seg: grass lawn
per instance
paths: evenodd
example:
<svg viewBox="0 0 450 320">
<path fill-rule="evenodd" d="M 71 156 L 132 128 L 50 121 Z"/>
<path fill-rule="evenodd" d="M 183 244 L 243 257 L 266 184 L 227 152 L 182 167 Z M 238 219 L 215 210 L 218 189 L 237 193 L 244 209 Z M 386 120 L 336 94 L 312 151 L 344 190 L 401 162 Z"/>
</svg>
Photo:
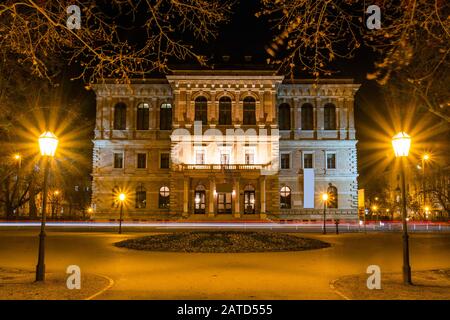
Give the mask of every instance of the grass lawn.
<svg viewBox="0 0 450 320">
<path fill-rule="evenodd" d="M 140 250 L 153 251 L 184 252 L 223 253 L 265 252 L 299 251 L 317 249 L 329 247 L 331 245 L 319 240 L 299 237 L 294 235 L 272 232 L 234 231 L 199 231 L 195 232 L 181 232 L 155 235 L 125 240 L 114 244 L 118 247 Z"/>
</svg>

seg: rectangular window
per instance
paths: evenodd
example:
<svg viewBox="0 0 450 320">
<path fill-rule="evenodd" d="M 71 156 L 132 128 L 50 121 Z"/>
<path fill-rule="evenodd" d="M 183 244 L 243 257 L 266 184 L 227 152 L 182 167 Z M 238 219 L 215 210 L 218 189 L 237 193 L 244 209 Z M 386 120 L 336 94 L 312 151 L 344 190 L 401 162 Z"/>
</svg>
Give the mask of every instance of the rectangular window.
<svg viewBox="0 0 450 320">
<path fill-rule="evenodd" d="M 286 153 L 282 153 L 284 154 L 281 154 L 281 159 L 280 163 L 281 169 L 289 169 L 290 167 L 290 154 Z"/>
<path fill-rule="evenodd" d="M 160 156 L 160 168 L 163 169 L 169 169 L 170 156 L 169 153 L 161 153 Z"/>
<path fill-rule="evenodd" d="M 205 155 L 204 151 L 200 150 L 202 151 L 196 151 L 196 164 L 204 164 L 205 162 Z"/>
<path fill-rule="evenodd" d="M 336 169 L 336 154 L 334 153 L 327 153 L 326 157 L 327 161 L 327 169 Z"/>
<path fill-rule="evenodd" d="M 254 154 L 250 152 L 246 152 L 245 155 L 245 164 L 254 164 Z"/>
<path fill-rule="evenodd" d="M 137 168 L 140 169 L 145 169 L 147 166 L 147 154 L 143 153 L 138 153 L 137 156 Z"/>
<path fill-rule="evenodd" d="M 123 153 L 114 153 L 114 168 L 123 168 Z"/>
<path fill-rule="evenodd" d="M 223 165 L 229 164 L 230 156 L 230 154 L 228 153 L 221 153 L 220 163 Z"/>
<path fill-rule="evenodd" d="M 304 169 L 313 168 L 313 154 L 311 153 L 304 153 L 303 156 L 303 167 Z"/>
</svg>

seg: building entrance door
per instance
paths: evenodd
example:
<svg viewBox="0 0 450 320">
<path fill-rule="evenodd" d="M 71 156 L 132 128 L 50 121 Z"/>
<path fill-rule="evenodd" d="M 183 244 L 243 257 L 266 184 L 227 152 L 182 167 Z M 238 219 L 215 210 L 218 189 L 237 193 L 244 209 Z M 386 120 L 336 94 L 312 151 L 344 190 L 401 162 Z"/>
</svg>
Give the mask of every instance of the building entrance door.
<svg viewBox="0 0 450 320">
<path fill-rule="evenodd" d="M 194 196 L 194 213 L 197 214 L 205 214 L 206 204 L 206 195 L 205 190 L 196 190 Z"/>
<path fill-rule="evenodd" d="M 217 205 L 218 213 L 221 214 L 231 214 L 232 212 L 232 193 L 230 192 L 220 192 L 218 193 L 217 194 Z"/>
<path fill-rule="evenodd" d="M 247 214 L 254 214 L 255 212 L 255 190 L 253 186 L 249 185 L 247 185 L 244 190 L 244 213 Z"/>
</svg>

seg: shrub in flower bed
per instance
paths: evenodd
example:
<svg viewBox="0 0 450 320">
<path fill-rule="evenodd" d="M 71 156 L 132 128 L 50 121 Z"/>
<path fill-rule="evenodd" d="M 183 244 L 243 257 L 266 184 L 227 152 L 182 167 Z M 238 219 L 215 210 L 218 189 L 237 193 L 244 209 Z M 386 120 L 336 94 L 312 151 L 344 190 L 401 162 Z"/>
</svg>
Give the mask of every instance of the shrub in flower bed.
<svg viewBox="0 0 450 320">
<path fill-rule="evenodd" d="M 125 240 L 114 244 L 118 247 L 140 250 L 151 251 L 186 252 L 220 253 L 265 252 L 298 251 L 325 248 L 331 245 L 319 240 L 299 237 L 287 234 L 271 232 L 231 231 L 199 231 L 197 232 L 183 232 L 153 235 Z"/>
</svg>

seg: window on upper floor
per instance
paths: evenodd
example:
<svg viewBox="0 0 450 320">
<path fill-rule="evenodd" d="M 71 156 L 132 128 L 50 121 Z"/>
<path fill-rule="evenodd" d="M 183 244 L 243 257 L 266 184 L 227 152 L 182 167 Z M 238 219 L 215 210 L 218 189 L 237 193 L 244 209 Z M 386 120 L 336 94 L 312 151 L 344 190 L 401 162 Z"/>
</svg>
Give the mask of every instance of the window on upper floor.
<svg viewBox="0 0 450 320">
<path fill-rule="evenodd" d="M 311 153 L 304 153 L 303 156 L 303 167 L 304 169 L 308 169 L 313 168 L 313 154 Z"/>
<path fill-rule="evenodd" d="M 113 162 L 114 168 L 119 169 L 123 168 L 123 153 L 119 153 L 114 153 L 114 164 Z"/>
<path fill-rule="evenodd" d="M 336 109 L 335 105 L 331 103 L 327 103 L 324 107 L 324 129 L 327 130 L 336 130 Z"/>
<path fill-rule="evenodd" d="M 145 169 L 147 166 L 147 154 L 145 153 L 138 153 L 137 156 L 137 168 L 140 169 Z"/>
<path fill-rule="evenodd" d="M 204 150 L 197 150 L 195 154 L 196 164 L 205 164 L 205 154 Z"/>
<path fill-rule="evenodd" d="M 301 129 L 304 130 L 313 130 L 314 128 L 314 117 L 313 113 L 314 109 L 312 105 L 308 103 L 302 105 L 301 110 Z"/>
<path fill-rule="evenodd" d="M 161 153 L 160 156 L 160 168 L 163 169 L 169 169 L 170 163 L 170 154 L 168 153 Z"/>
<path fill-rule="evenodd" d="M 136 121 L 137 119 L 136 128 L 138 130 L 148 130 L 149 128 L 149 104 L 147 103 L 140 103 L 137 107 L 137 116 Z"/>
<path fill-rule="evenodd" d="M 220 164 L 224 165 L 228 165 L 230 162 L 230 153 L 226 151 L 222 151 L 224 152 L 221 152 L 220 157 Z"/>
<path fill-rule="evenodd" d="M 245 151 L 245 164 L 254 164 L 254 153 L 251 151 Z"/>
<path fill-rule="evenodd" d="M 326 156 L 326 165 L 327 169 L 336 169 L 336 154 L 334 153 L 327 153 Z"/>
<path fill-rule="evenodd" d="M 219 101 L 219 125 L 231 125 L 232 123 L 232 102 L 230 98 L 228 97 L 221 97 Z"/>
<path fill-rule="evenodd" d="M 114 108 L 114 116 L 113 129 L 116 130 L 126 130 L 126 119 L 127 107 L 125 103 L 117 103 Z"/>
<path fill-rule="evenodd" d="M 280 168 L 283 169 L 290 169 L 290 154 L 288 153 L 282 153 L 280 157 L 281 159 L 280 164 Z"/>
<path fill-rule="evenodd" d="M 203 125 L 206 125 L 207 123 L 207 100 L 205 97 L 201 96 L 195 99 L 195 121 L 201 121 Z"/>
<path fill-rule="evenodd" d="M 291 128 L 291 109 L 289 104 L 285 103 L 284 103 L 279 106 L 278 110 L 278 114 L 279 130 L 290 130 Z"/>
<path fill-rule="evenodd" d="M 172 105 L 169 103 L 162 103 L 160 107 L 160 130 L 171 130 L 172 128 Z"/>
<path fill-rule="evenodd" d="M 243 124 L 246 125 L 255 125 L 256 123 L 256 102 L 254 98 L 252 97 L 245 97 L 243 101 Z"/>
</svg>

